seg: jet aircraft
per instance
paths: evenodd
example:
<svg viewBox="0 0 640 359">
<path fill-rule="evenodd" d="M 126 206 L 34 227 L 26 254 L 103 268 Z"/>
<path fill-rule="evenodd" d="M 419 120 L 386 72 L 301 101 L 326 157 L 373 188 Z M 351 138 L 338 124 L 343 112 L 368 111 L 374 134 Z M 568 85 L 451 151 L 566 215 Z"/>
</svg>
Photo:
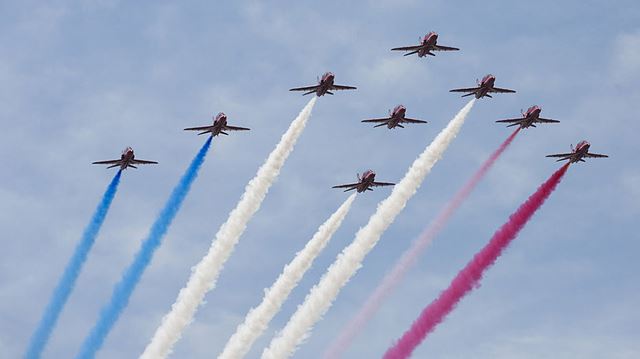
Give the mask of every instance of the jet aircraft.
<svg viewBox="0 0 640 359">
<path fill-rule="evenodd" d="M 213 136 L 218 136 L 219 134 L 228 135 L 227 131 L 242 131 L 251 130 L 248 128 L 232 126 L 227 124 L 227 116 L 223 112 L 219 112 L 214 118 L 213 124 L 209 126 L 196 127 L 186 128 L 183 130 L 194 131 L 202 131 L 198 135 L 209 133 Z"/>
<path fill-rule="evenodd" d="M 585 140 L 578 143 L 575 147 L 571 146 L 571 153 L 566 153 L 547 155 L 546 157 L 560 158 L 557 161 L 569 160 L 569 163 L 581 162 L 585 162 L 584 158 L 607 158 L 608 155 L 601 154 L 589 153 L 590 143 Z"/>
<path fill-rule="evenodd" d="M 331 91 L 338 90 L 352 90 L 357 88 L 350 86 L 338 85 L 334 84 L 335 75 L 331 72 L 326 72 L 318 81 L 318 85 L 316 85 L 305 87 L 293 88 L 288 91 L 305 91 L 304 95 L 315 93 L 318 97 L 327 94 L 333 95 L 334 93 Z"/>
<path fill-rule="evenodd" d="M 558 123 L 561 121 L 551 119 L 547 119 L 539 117 L 541 112 L 541 107 L 535 105 L 528 108 L 527 111 L 522 113 L 523 117 L 519 118 L 499 120 L 495 122 L 500 123 L 509 123 L 508 127 L 519 125 L 521 128 L 536 127 L 535 123 Z"/>
<path fill-rule="evenodd" d="M 390 129 L 397 127 L 404 128 L 403 123 L 427 123 L 427 121 L 414 119 L 409 118 L 405 117 L 406 109 L 403 105 L 398 105 L 392 110 L 394 111 L 389 111 L 389 117 L 362 120 L 361 122 L 368 123 L 380 123 L 374 127 L 386 126 Z"/>
<path fill-rule="evenodd" d="M 471 88 L 463 88 L 450 90 L 450 92 L 463 92 L 468 94 L 461 96 L 464 97 L 474 95 L 477 100 L 485 96 L 491 98 L 493 97 L 488 93 L 515 93 L 516 91 L 508 89 L 500 88 L 494 86 L 495 81 L 496 77 L 488 73 L 482 80 L 478 82 L 478 86 Z"/>
<path fill-rule="evenodd" d="M 449 47 L 445 46 L 437 45 L 438 34 L 434 32 L 430 32 L 422 38 L 419 38 L 420 45 L 393 48 L 392 51 L 409 51 L 403 55 L 408 56 L 416 53 L 419 57 L 423 57 L 427 55 L 436 56 L 432 51 L 457 51 L 460 49 L 453 47 Z"/>
<path fill-rule="evenodd" d="M 103 164 L 110 165 L 106 168 L 120 167 L 120 170 L 124 170 L 129 167 L 134 168 L 138 167 L 134 165 L 143 164 L 156 164 L 159 162 L 152 161 L 135 159 L 134 151 L 131 147 L 127 147 L 122 153 L 120 159 L 113 160 L 99 161 L 94 162 L 91 164 Z"/>
<path fill-rule="evenodd" d="M 359 193 L 369 190 L 370 191 L 374 190 L 370 187 L 391 186 L 395 185 L 394 183 L 376 182 L 375 179 L 376 174 L 371 170 L 367 170 L 360 177 L 359 173 L 357 176 L 358 182 L 354 183 L 334 186 L 331 188 L 346 188 L 344 192 L 355 190 Z"/>
</svg>

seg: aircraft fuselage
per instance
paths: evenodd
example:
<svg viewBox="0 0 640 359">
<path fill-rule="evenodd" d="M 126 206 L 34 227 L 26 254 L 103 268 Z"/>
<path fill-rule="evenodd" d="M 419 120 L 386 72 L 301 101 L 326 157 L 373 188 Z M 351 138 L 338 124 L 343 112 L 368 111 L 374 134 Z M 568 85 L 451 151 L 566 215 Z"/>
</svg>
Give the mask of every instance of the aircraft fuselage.
<svg viewBox="0 0 640 359">
<path fill-rule="evenodd" d="M 331 88 L 334 84 L 335 75 L 333 73 L 329 72 L 327 73 L 326 73 L 321 77 L 319 85 L 316 90 L 316 95 L 318 96 L 322 96 L 326 94 Z"/>
<path fill-rule="evenodd" d="M 122 162 L 120 165 L 120 169 L 123 170 L 127 168 L 131 162 L 135 157 L 133 149 L 131 147 L 127 147 L 123 152 L 121 156 L 121 160 Z"/>
<path fill-rule="evenodd" d="M 588 152 L 590 147 L 590 143 L 586 141 L 582 141 L 578 143 L 574 149 L 574 155 L 571 157 L 570 162 L 571 163 L 577 162 L 581 160 Z"/>
<path fill-rule="evenodd" d="M 426 35 L 425 36 L 422 41 L 422 48 L 419 49 L 417 53 L 419 57 L 423 57 L 427 55 L 434 55 L 430 52 L 436 44 L 438 36 L 435 32 L 431 32 Z"/>
<path fill-rule="evenodd" d="M 391 118 L 387 124 L 387 128 L 391 129 L 397 126 L 401 121 L 401 120 L 405 118 L 406 110 L 406 108 L 402 105 L 397 105 L 393 110 L 390 116 Z"/>
<path fill-rule="evenodd" d="M 531 106 L 524 114 L 525 121 L 521 124 L 521 128 L 527 128 L 534 124 L 534 122 L 538 120 L 539 117 L 541 112 L 541 108 L 537 106 Z"/>
<path fill-rule="evenodd" d="M 362 174 L 362 177 L 359 178 L 360 182 L 358 185 L 356 189 L 358 193 L 361 193 L 365 191 L 369 188 L 370 188 L 373 183 L 375 180 L 375 174 L 373 171 L 369 170 Z"/>
<path fill-rule="evenodd" d="M 213 126 L 211 132 L 213 136 L 217 136 L 218 135 L 223 131 L 227 124 L 227 117 L 224 113 L 220 112 L 214 119 Z"/>
<path fill-rule="evenodd" d="M 482 80 L 479 86 L 479 88 L 475 95 L 475 99 L 479 99 L 487 95 L 489 91 L 493 89 L 495 81 L 495 77 L 492 75 L 486 75 Z"/>
</svg>

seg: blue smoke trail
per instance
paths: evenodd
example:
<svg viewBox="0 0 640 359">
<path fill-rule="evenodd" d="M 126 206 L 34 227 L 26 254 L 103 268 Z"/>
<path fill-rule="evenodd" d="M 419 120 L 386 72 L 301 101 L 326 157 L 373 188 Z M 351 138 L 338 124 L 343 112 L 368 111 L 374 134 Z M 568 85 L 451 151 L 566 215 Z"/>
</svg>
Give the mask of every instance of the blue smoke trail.
<svg viewBox="0 0 640 359">
<path fill-rule="evenodd" d="M 76 358 L 80 359 L 89 358 L 94 358 L 96 353 L 102 346 L 104 341 L 128 303 L 131 296 L 144 271 L 149 264 L 155 251 L 159 246 L 171 223 L 180 208 L 182 203 L 190 189 L 206 156 L 212 140 L 211 135 L 197 154 L 181 179 L 174 189 L 171 195 L 151 228 L 147 238 L 143 241 L 141 247 L 135 256 L 133 261 L 114 288 L 110 301 L 101 311 L 98 320 L 85 340 Z"/>
<path fill-rule="evenodd" d="M 35 359 L 39 358 L 47 343 L 62 311 L 75 285 L 77 279 L 98 234 L 117 191 L 121 176 L 121 169 L 116 174 L 107 188 L 88 225 L 85 229 L 83 235 L 66 267 L 60 280 L 54 290 L 50 300 L 36 329 L 32 336 L 24 358 L 29 359 Z"/>
</svg>

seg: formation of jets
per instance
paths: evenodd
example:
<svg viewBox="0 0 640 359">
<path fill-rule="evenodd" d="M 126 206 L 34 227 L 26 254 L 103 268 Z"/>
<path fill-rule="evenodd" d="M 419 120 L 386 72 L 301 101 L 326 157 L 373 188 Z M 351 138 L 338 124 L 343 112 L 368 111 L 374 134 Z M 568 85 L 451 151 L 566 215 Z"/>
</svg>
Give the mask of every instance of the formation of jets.
<svg viewBox="0 0 640 359">
<path fill-rule="evenodd" d="M 415 54 L 420 58 L 430 55 L 435 56 L 434 52 L 441 51 L 457 51 L 461 49 L 437 44 L 438 34 L 434 32 L 430 32 L 423 37 L 419 38 L 419 44 L 410 46 L 392 48 L 391 51 L 405 51 L 404 56 Z M 515 93 L 515 90 L 495 86 L 496 77 L 488 74 L 479 81 L 475 87 L 453 89 L 449 92 L 465 93 L 462 97 L 474 95 L 477 100 L 485 97 L 492 98 L 492 93 Z M 288 91 L 302 91 L 303 95 L 314 94 L 319 97 L 326 94 L 334 95 L 333 91 L 342 90 L 355 90 L 357 87 L 335 84 L 335 75 L 331 72 L 325 72 L 317 81 L 317 85 L 293 88 Z M 404 128 L 404 124 L 423 124 L 427 121 L 406 117 L 406 107 L 398 104 L 386 117 L 361 120 L 365 123 L 374 123 L 376 127 L 385 126 L 389 129 L 398 128 Z M 507 127 L 518 126 L 523 129 L 543 123 L 557 123 L 561 121 L 540 117 L 541 108 L 535 105 L 528 108 L 521 117 L 499 120 L 495 122 L 508 124 Z M 227 131 L 248 131 L 250 128 L 232 126 L 227 123 L 227 116 L 221 112 L 213 118 L 213 124 L 206 126 L 185 128 L 186 131 L 200 131 L 198 135 L 209 134 L 213 136 L 228 135 Z M 548 155 L 546 156 L 556 158 L 560 161 L 567 160 L 571 163 L 584 162 L 584 158 L 601 158 L 608 157 L 607 155 L 588 152 L 590 147 L 589 142 L 583 140 L 577 144 L 575 148 L 571 145 L 571 152 Z M 375 181 L 376 174 L 371 170 L 366 170 L 361 177 L 358 173 L 358 182 L 336 186 L 332 188 L 345 188 L 345 192 L 354 190 L 358 192 L 373 191 L 372 187 L 385 186 L 393 186 L 393 183 Z M 92 163 L 110 165 L 106 168 L 118 167 L 122 170 L 129 168 L 135 168 L 139 164 L 157 164 L 157 162 L 135 159 L 134 152 L 131 147 L 127 147 L 123 152 L 120 159 L 94 162 Z"/>
</svg>

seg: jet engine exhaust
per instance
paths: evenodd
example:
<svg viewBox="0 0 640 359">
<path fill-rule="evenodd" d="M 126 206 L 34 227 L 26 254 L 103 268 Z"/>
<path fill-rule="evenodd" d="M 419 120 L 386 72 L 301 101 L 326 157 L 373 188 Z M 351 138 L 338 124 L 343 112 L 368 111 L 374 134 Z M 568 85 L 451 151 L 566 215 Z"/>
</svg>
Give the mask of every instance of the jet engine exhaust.
<svg viewBox="0 0 640 359">
<path fill-rule="evenodd" d="M 430 244 L 469 195 L 519 133 L 520 127 L 514 131 L 482 165 L 470 179 L 454 196 L 431 223 L 402 255 L 362 306 L 329 347 L 324 356 L 326 358 L 338 358 L 347 350 L 354 338 L 358 335 L 380 307 L 387 296 L 393 292 L 397 286 L 403 279 L 405 275 L 413 266 L 419 257 Z"/>
<path fill-rule="evenodd" d="M 176 300 L 171 309 L 165 316 L 150 342 L 145 349 L 140 358 L 165 358 L 170 354 L 174 345 L 180 338 L 183 331 L 192 320 L 198 307 L 204 300 L 206 293 L 214 288 L 218 277 L 225 263 L 232 253 L 249 221 L 260 207 L 270 187 L 278 176 L 281 169 L 306 125 L 317 97 L 313 97 L 307 104 L 292 123 L 275 148 L 270 154 L 255 176 L 247 185 L 244 193 L 236 206 L 230 213 L 227 220 L 219 229 L 207 253 L 197 265 L 193 267 L 191 275 L 185 287 L 181 289 Z"/>
<path fill-rule="evenodd" d="M 244 357 L 250 350 L 255 341 L 267 328 L 269 323 L 279 311 L 282 305 L 310 267 L 315 259 L 323 250 L 348 213 L 357 194 L 352 194 L 318 229 L 312 238 L 290 263 L 286 265 L 280 275 L 270 288 L 266 290 L 262 302 L 256 307 L 251 309 L 246 316 L 244 321 L 229 340 L 218 358 L 237 359 Z"/>
<path fill-rule="evenodd" d="M 209 137 L 195 157 L 172 192 L 169 198 L 153 224 L 147 237 L 142 243 L 132 262 L 123 274 L 120 280 L 115 286 L 108 304 L 102 308 L 98 319 L 88 336 L 86 337 L 76 358 L 80 359 L 93 358 L 102 346 L 105 339 L 126 307 L 133 292 L 139 282 L 144 271 L 151 261 L 156 249 L 161 245 L 163 238 L 180 208 L 194 181 L 197 177 L 200 168 L 204 161 L 212 141 L 212 137 Z"/>
<path fill-rule="evenodd" d="M 279 359 L 291 356 L 303 339 L 308 336 L 314 324 L 318 322 L 330 307 L 342 288 L 361 266 L 364 258 L 374 247 L 383 233 L 391 224 L 417 190 L 434 165 L 442 156 L 444 152 L 460 130 L 475 101 L 471 100 L 467 103 L 414 162 L 400 182 L 396 184 L 391 193 L 386 199 L 379 203 L 377 210 L 370 218 L 368 223 L 358 231 L 354 240 L 350 245 L 346 247 L 325 273 L 318 284 L 311 289 L 304 301 L 298 308 L 284 328 L 272 341 L 269 346 L 263 351 L 262 358 L 269 359 Z"/>
<path fill-rule="evenodd" d="M 120 181 L 122 172 L 120 169 L 111 181 L 106 190 L 81 238 L 80 242 L 77 244 L 73 254 L 66 266 L 62 276 L 54 290 L 37 328 L 32 336 L 24 358 L 29 359 L 33 359 L 40 358 L 60 315 L 74 288 L 79 275 L 109 210 L 111 204 L 116 194 Z"/>
<path fill-rule="evenodd" d="M 443 291 L 440 296 L 428 305 L 410 327 L 396 343 L 388 349 L 383 358 L 388 359 L 408 358 L 416 348 L 454 308 L 460 300 L 478 286 L 484 273 L 497 259 L 552 193 L 560 182 L 570 165 L 566 164 L 559 169 L 547 180 L 510 216 L 508 220 L 493 236 L 490 241 L 455 277 L 448 288 Z"/>
</svg>

